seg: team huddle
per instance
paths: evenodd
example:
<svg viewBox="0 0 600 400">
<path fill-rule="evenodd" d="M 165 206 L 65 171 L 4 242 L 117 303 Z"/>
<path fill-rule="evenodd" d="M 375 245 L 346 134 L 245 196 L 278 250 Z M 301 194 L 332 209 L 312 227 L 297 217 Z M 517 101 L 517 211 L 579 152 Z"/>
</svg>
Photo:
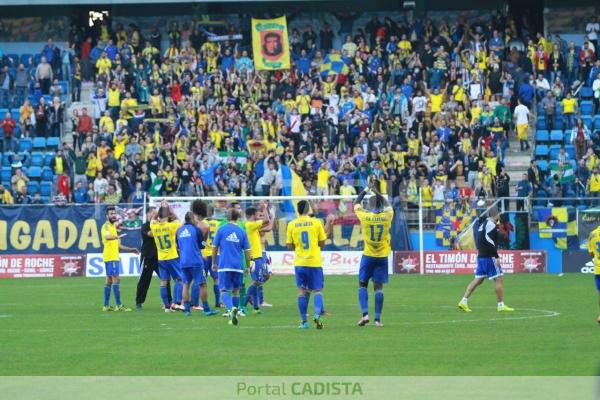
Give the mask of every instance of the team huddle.
<svg viewBox="0 0 600 400">
<path fill-rule="evenodd" d="M 219 307 L 225 307 L 229 325 L 238 325 L 240 316 L 247 316 L 249 304 L 257 315 L 261 313 L 261 306 L 271 306 L 264 302 L 264 285 L 270 278 L 269 260 L 265 251 L 264 234 L 272 230 L 275 222 L 275 208 L 262 201 L 258 207 L 249 206 L 245 211 L 243 220 L 241 206 L 237 201 L 219 208 L 225 218 L 215 218 L 213 208 L 201 200 L 194 200 L 182 223 L 167 202 L 162 200 L 159 207 L 148 211 L 149 228 L 142 232 L 154 241 L 157 263 L 153 268 L 160 278 L 160 295 L 165 312 L 184 311 L 188 317 L 195 309 L 207 316 L 217 315 Z M 297 217 L 287 224 L 286 241 L 288 249 L 294 251 L 294 267 L 298 296 L 297 300 L 301 329 L 308 329 L 308 308 L 312 294 L 314 305 L 312 320 L 317 329 L 322 329 L 325 312 L 323 298 L 324 278 L 321 251 L 332 232 L 336 216 L 329 215 L 325 222 L 313 216 L 310 203 L 304 199 L 296 204 Z M 362 316 L 357 325 L 364 326 L 369 323 L 367 286 L 372 280 L 375 292 L 375 326 L 382 327 L 381 316 L 383 305 L 383 286 L 388 280 L 388 257 L 391 251 L 390 229 L 393 217 L 393 209 L 383 195 L 373 188 L 367 188 L 354 201 L 354 211 L 361 224 L 365 246 L 359 273 L 359 300 Z M 107 276 L 104 292 L 103 311 L 132 311 L 121 303 L 119 288 L 119 250 L 137 252 L 137 249 L 122 246 L 116 226 L 117 217 L 114 207 L 107 207 L 107 222 L 102 226 L 103 254 Z M 209 276 L 213 282 L 215 302 L 213 308 L 209 305 L 207 283 Z M 115 299 L 116 307 L 110 307 L 111 286 Z M 142 263 L 145 267 L 152 264 L 142 253 Z M 371 194 L 367 204 L 362 205 L 367 194 Z M 171 282 L 173 282 L 173 292 L 171 297 Z M 248 274 L 250 279 L 246 288 Z"/>
</svg>

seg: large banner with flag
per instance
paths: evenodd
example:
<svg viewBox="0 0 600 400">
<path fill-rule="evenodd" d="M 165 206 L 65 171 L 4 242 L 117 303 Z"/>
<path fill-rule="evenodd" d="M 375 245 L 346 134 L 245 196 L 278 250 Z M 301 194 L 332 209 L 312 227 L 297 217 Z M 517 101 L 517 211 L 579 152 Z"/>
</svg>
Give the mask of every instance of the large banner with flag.
<svg viewBox="0 0 600 400">
<path fill-rule="evenodd" d="M 106 220 L 106 205 L 84 205 L 63 207 L 57 206 L 40 205 L 38 206 L 6 206 L 0 207 L 0 259 L 9 254 L 35 255 L 78 254 L 101 252 L 102 244 L 100 229 Z M 117 224 L 119 231 L 126 235 L 120 240 L 124 245 L 132 247 L 139 247 L 141 240 L 141 218 L 142 206 L 117 205 L 117 213 L 119 220 Z"/>
<path fill-rule="evenodd" d="M 254 64 L 257 70 L 277 70 L 290 68 L 290 52 L 288 35 L 286 17 L 285 16 L 273 19 L 252 19 L 252 40 Z"/>
<path fill-rule="evenodd" d="M 564 207 L 547 207 L 538 209 L 534 212 L 533 219 L 538 222 L 539 234 L 540 238 L 552 239 L 558 249 L 574 249 L 578 248 L 578 232 L 576 214 L 575 209 Z"/>
</svg>

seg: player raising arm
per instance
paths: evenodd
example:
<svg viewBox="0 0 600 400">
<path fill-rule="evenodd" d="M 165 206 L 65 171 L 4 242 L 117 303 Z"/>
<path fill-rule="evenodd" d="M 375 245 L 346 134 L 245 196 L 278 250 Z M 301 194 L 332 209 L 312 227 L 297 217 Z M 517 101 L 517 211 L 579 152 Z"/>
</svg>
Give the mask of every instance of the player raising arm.
<svg viewBox="0 0 600 400">
<path fill-rule="evenodd" d="M 588 249 L 589 253 L 592 258 L 594 265 L 595 283 L 599 298 L 599 306 L 600 304 L 600 227 L 598 227 L 591 232 L 588 241 Z M 598 316 L 597 321 L 600 325 L 600 316 Z"/>
<path fill-rule="evenodd" d="M 383 284 L 388 283 L 388 257 L 391 251 L 391 244 L 390 229 L 393 218 L 393 210 L 388 201 L 377 189 L 370 189 L 366 188 L 357 198 L 354 203 L 354 211 L 361 224 L 364 243 L 364 249 L 359 270 L 359 284 L 358 295 L 359 303 L 362 313 L 362 317 L 358 322 L 358 326 L 364 326 L 369 323 L 368 306 L 368 282 L 372 279 L 375 296 L 375 327 L 383 327 L 381 316 L 384 301 Z M 370 190 L 375 194 L 369 198 L 369 210 L 364 209 L 361 202 Z"/>
<path fill-rule="evenodd" d="M 158 262 L 160 279 L 161 279 L 160 294 L 166 312 L 175 311 L 179 308 L 175 305 L 181 302 L 182 293 L 181 272 L 179 261 L 179 255 L 176 246 L 176 232 L 181 225 L 175 214 L 167 202 L 163 200 L 158 211 L 157 217 L 151 222 L 150 227 L 157 249 Z M 167 293 L 167 284 L 171 278 L 175 281 L 173 299 L 173 304 L 169 304 Z"/>
<path fill-rule="evenodd" d="M 326 237 L 326 231 L 321 220 L 309 216 L 310 208 L 308 201 L 300 200 L 297 206 L 299 217 L 289 222 L 287 226 L 287 249 L 295 251 L 294 263 L 296 282 L 298 293 L 297 303 L 301 318 L 300 329 L 308 329 L 307 317 L 308 305 L 308 298 L 307 293 L 314 292 L 314 321 L 317 329 L 323 329 L 323 324 L 321 316 L 323 307 L 323 298 L 321 292 L 324 286 L 321 250 L 325 243 Z M 335 217 L 331 214 L 327 220 L 327 231 Z"/>
<path fill-rule="evenodd" d="M 106 279 L 104 289 L 104 304 L 101 311 L 131 311 L 131 309 L 122 305 L 120 297 L 120 278 L 119 274 L 121 269 L 120 253 L 118 252 L 121 250 L 138 254 L 138 249 L 128 247 L 121 244 L 120 240 L 125 234 L 119 235 L 115 224 L 117 221 L 116 207 L 112 206 L 106 207 L 106 214 L 107 220 L 102 227 L 103 257 L 106 273 Z M 111 286 L 114 293 L 116 307 L 114 309 L 109 307 L 110 301 Z"/>
<path fill-rule="evenodd" d="M 480 218 L 480 222 L 477 234 L 477 240 L 476 242 L 478 251 L 477 266 L 474 279 L 468 286 L 462 300 L 458 304 L 458 308 L 466 312 L 472 312 L 468 305 L 468 299 L 475 289 L 483 282 L 486 277 L 490 280 L 494 280 L 498 304 L 497 308 L 498 312 L 510 312 L 515 310 L 504 304 L 503 275 L 497 250 L 497 239 L 498 233 L 497 224 L 499 213 L 497 208 L 494 207 L 489 211 L 487 219 Z"/>
<path fill-rule="evenodd" d="M 207 208 L 207 217 L 202 222 L 208 226 L 208 231 L 205 235 L 205 246 L 202 252 L 204 263 L 204 275 L 207 282 L 209 275 L 213 281 L 213 290 L 215 298 L 214 308 L 219 308 L 221 304 L 220 297 L 220 292 L 217 271 L 213 271 L 212 264 L 213 245 L 212 243 L 219 225 L 219 221 L 213 217 L 214 213 L 213 207 L 209 205 Z M 192 288 L 192 299 L 195 306 L 199 306 L 200 293 Z"/>
<path fill-rule="evenodd" d="M 269 225 L 271 216 L 274 216 L 275 211 L 272 207 L 270 214 L 267 210 L 267 203 L 262 203 L 260 207 L 260 214 L 263 219 L 258 219 L 259 211 L 256 207 L 248 207 L 246 210 L 246 230 L 251 250 L 252 259 L 254 262 L 254 267 L 250 272 L 253 283 L 249 288 L 246 295 L 246 304 L 250 298 L 256 314 L 260 312 L 259 288 L 265 282 L 265 261 L 263 255 L 263 244 L 261 236 L 261 230 Z"/>
<path fill-rule="evenodd" d="M 238 325 L 238 314 L 240 302 L 240 288 L 242 284 L 242 280 L 244 268 L 244 260 L 243 255 L 245 254 L 247 260 L 251 260 L 251 255 L 250 247 L 247 236 L 244 230 L 236 224 L 241 214 L 236 209 L 230 208 L 227 212 L 227 223 L 218 228 L 217 232 L 213 241 L 213 249 L 212 266 L 213 270 L 218 270 L 218 275 L 221 292 L 221 298 L 227 309 L 229 318 L 229 324 L 234 325 Z M 254 261 L 249 261 L 249 266 L 251 269 Z"/>
</svg>

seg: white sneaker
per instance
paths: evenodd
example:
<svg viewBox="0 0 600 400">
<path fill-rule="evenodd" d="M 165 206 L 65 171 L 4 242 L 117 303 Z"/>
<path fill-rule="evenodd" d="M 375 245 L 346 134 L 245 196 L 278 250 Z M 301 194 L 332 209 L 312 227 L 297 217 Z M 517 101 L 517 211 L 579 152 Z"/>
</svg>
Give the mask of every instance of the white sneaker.
<svg viewBox="0 0 600 400">
<path fill-rule="evenodd" d="M 264 302 L 259 306 L 262 307 L 273 307 L 273 305 L 265 302 Z"/>
<path fill-rule="evenodd" d="M 223 312 L 222 317 L 224 317 L 229 318 L 231 315 L 229 311 L 228 311 L 224 313 Z"/>
<path fill-rule="evenodd" d="M 246 317 L 247 316 L 244 312 L 243 310 L 239 309 L 238 310 L 237 315 L 242 317 Z"/>
<path fill-rule="evenodd" d="M 181 311 L 185 311 L 185 307 L 183 305 L 177 304 L 175 306 L 176 310 Z"/>
</svg>

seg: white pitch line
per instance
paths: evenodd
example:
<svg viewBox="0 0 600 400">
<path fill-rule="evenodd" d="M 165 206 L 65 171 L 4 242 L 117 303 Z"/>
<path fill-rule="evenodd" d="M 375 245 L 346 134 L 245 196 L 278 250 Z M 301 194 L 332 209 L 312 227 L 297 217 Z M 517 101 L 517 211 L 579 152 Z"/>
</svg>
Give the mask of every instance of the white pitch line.
<svg viewBox="0 0 600 400">
<path fill-rule="evenodd" d="M 185 331 L 217 329 L 235 329 L 237 328 L 230 328 L 226 325 L 220 326 L 204 326 L 182 327 L 174 328 L 162 323 L 160 327 L 152 328 L 145 328 L 135 327 L 128 329 L 60 329 L 55 330 L 47 329 L 33 329 L 29 330 L 21 329 L 15 329 L 3 330 L 3 332 L 10 333 L 21 333 L 25 332 L 36 333 L 62 332 L 138 332 L 142 330 L 147 331 L 157 331 L 174 330 Z M 426 325 L 467 323 L 479 322 L 500 321 L 520 320 L 557 317 L 561 314 L 555 311 L 526 308 L 520 308 L 516 311 L 526 311 L 544 313 L 539 315 L 518 316 L 502 318 L 460 319 L 437 321 L 394 322 L 387 324 L 387 326 Z M 251 326 L 240 325 L 237 329 L 297 329 L 296 325 L 273 325 Z M 442 308 L 447 308 L 447 306 L 442 306 Z"/>
</svg>

